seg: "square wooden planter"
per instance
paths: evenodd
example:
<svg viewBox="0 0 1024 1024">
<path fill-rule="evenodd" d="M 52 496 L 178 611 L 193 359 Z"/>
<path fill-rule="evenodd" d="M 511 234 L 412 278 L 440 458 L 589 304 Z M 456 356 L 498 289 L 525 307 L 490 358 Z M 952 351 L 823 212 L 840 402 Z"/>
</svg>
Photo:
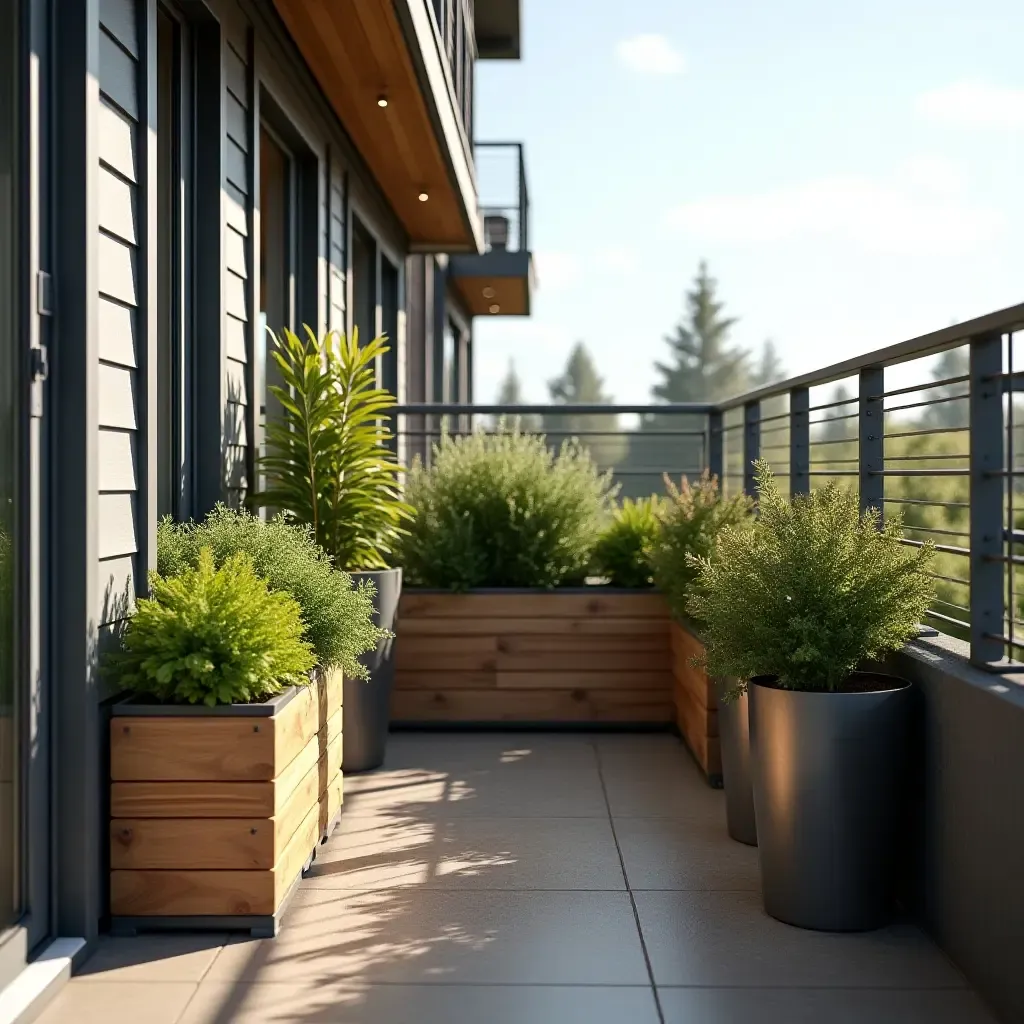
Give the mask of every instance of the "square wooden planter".
<svg viewBox="0 0 1024 1024">
<path fill-rule="evenodd" d="M 407 589 L 402 596 L 397 628 L 395 685 L 391 717 L 397 725 L 456 723 L 495 724 L 670 724 L 674 719 L 668 607 L 659 593 L 576 587 L 557 591 L 482 590 L 463 594 Z"/>
<path fill-rule="evenodd" d="M 718 728 L 716 684 L 703 668 L 694 667 L 692 659 L 704 656 L 704 646 L 693 630 L 673 619 L 670 626 L 673 675 L 673 690 L 677 728 L 713 787 L 722 786 L 722 768 Z"/>
<path fill-rule="evenodd" d="M 180 928 L 245 929 L 259 936 L 276 935 L 280 912 L 320 842 L 328 836 L 340 813 L 342 802 L 342 673 L 316 673 L 310 687 L 294 687 L 265 704 L 210 708 L 151 706 L 125 701 L 114 707 L 110 730 L 111 806 L 110 839 L 110 903 L 112 931 L 123 934 L 140 930 Z"/>
</svg>

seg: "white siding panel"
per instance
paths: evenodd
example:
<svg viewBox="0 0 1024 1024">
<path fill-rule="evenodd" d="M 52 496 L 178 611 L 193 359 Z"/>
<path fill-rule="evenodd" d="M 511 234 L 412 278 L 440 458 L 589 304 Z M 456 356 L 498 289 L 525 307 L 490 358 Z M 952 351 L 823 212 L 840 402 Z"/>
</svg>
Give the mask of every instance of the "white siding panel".
<svg viewBox="0 0 1024 1024">
<path fill-rule="evenodd" d="M 100 494 L 98 500 L 99 546 L 99 558 L 104 559 L 133 554 L 137 551 L 137 541 L 135 495 L 130 493 L 118 493 L 114 494 Z"/>
<path fill-rule="evenodd" d="M 134 610 L 136 597 L 135 580 L 135 560 L 131 555 L 101 560 L 98 565 L 98 597 L 97 612 L 101 626 L 120 621 Z"/>
<path fill-rule="evenodd" d="M 135 384 L 135 371 L 123 367 L 104 364 L 100 364 L 98 377 L 99 417 L 100 426 L 132 430 L 137 428 Z"/>
<path fill-rule="evenodd" d="M 133 368 L 137 366 L 137 353 L 135 332 L 136 324 L 136 313 L 132 308 L 124 306 L 100 296 L 98 307 L 98 328 L 99 356 L 101 360 Z"/>
<path fill-rule="evenodd" d="M 134 432 L 101 428 L 99 432 L 98 457 L 98 468 L 99 490 L 104 492 L 125 491 L 137 490 L 136 452 L 136 436 Z"/>
<path fill-rule="evenodd" d="M 100 292 L 129 305 L 137 306 L 135 255 L 133 247 L 101 233 L 99 237 L 98 272 Z"/>
</svg>

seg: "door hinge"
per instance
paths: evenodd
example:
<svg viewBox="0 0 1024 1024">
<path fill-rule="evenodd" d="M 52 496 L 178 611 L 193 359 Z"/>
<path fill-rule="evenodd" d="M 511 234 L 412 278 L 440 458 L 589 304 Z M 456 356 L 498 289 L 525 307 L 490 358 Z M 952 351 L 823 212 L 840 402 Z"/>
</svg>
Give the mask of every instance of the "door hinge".
<svg viewBox="0 0 1024 1024">
<path fill-rule="evenodd" d="M 44 271 L 37 271 L 36 278 L 36 304 L 38 316 L 53 316 L 52 276 Z"/>
<path fill-rule="evenodd" d="M 40 382 L 44 381 L 48 379 L 48 351 L 46 345 L 40 345 L 30 348 L 31 364 L 31 373 L 33 381 Z"/>
</svg>

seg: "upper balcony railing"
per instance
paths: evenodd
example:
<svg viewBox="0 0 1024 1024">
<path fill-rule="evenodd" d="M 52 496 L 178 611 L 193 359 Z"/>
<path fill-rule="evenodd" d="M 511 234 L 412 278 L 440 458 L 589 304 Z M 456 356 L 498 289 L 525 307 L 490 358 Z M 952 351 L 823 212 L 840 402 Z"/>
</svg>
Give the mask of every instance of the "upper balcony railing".
<svg viewBox="0 0 1024 1024">
<path fill-rule="evenodd" d="M 480 213 L 483 220 L 486 251 L 529 251 L 529 200 L 525 168 L 524 145 L 520 142 L 479 142 L 475 143 L 476 170 L 480 199 Z"/>
<path fill-rule="evenodd" d="M 795 495 L 832 481 L 858 490 L 862 507 L 903 514 L 906 545 L 934 544 L 936 597 L 929 613 L 929 626 L 967 642 L 972 662 L 991 671 L 1024 674 L 1024 398 L 1024 304 L 716 403 L 639 406 L 407 406 L 398 408 L 398 436 L 406 455 L 424 454 L 443 428 L 454 431 L 493 426 L 502 415 L 518 417 L 524 429 L 545 433 L 554 441 L 573 435 L 590 448 L 599 466 L 611 470 L 627 495 L 661 492 L 661 474 L 692 475 L 706 468 L 718 475 L 726 492 L 754 492 L 753 461 L 765 458 L 782 485 Z"/>
</svg>

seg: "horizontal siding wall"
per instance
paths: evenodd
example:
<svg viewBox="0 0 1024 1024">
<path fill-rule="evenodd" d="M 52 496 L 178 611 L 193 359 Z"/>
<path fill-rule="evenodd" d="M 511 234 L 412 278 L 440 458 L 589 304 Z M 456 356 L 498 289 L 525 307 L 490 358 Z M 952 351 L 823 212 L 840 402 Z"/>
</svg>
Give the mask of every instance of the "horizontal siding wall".
<svg viewBox="0 0 1024 1024">
<path fill-rule="evenodd" d="M 250 306 L 253 187 L 251 164 L 253 141 L 251 110 L 252 96 L 248 33 L 231 19 L 227 25 L 223 43 L 224 93 L 223 187 L 225 216 L 224 230 L 225 410 L 223 435 L 225 484 L 228 503 L 235 506 L 244 504 L 249 484 L 248 475 L 251 424 L 250 364 L 253 311 Z"/>
<path fill-rule="evenodd" d="M 99 231 L 97 256 L 98 278 L 98 492 L 98 623 L 108 640 L 134 606 L 140 540 L 139 493 L 143 471 L 140 391 L 143 381 L 140 371 L 145 359 L 145 322 L 141 308 L 140 274 L 144 267 L 139 244 L 143 236 L 140 179 L 143 101 L 139 88 L 140 32 L 139 13 L 135 0 L 103 0 L 100 7 L 98 152 L 99 168 L 96 199 Z"/>
</svg>

